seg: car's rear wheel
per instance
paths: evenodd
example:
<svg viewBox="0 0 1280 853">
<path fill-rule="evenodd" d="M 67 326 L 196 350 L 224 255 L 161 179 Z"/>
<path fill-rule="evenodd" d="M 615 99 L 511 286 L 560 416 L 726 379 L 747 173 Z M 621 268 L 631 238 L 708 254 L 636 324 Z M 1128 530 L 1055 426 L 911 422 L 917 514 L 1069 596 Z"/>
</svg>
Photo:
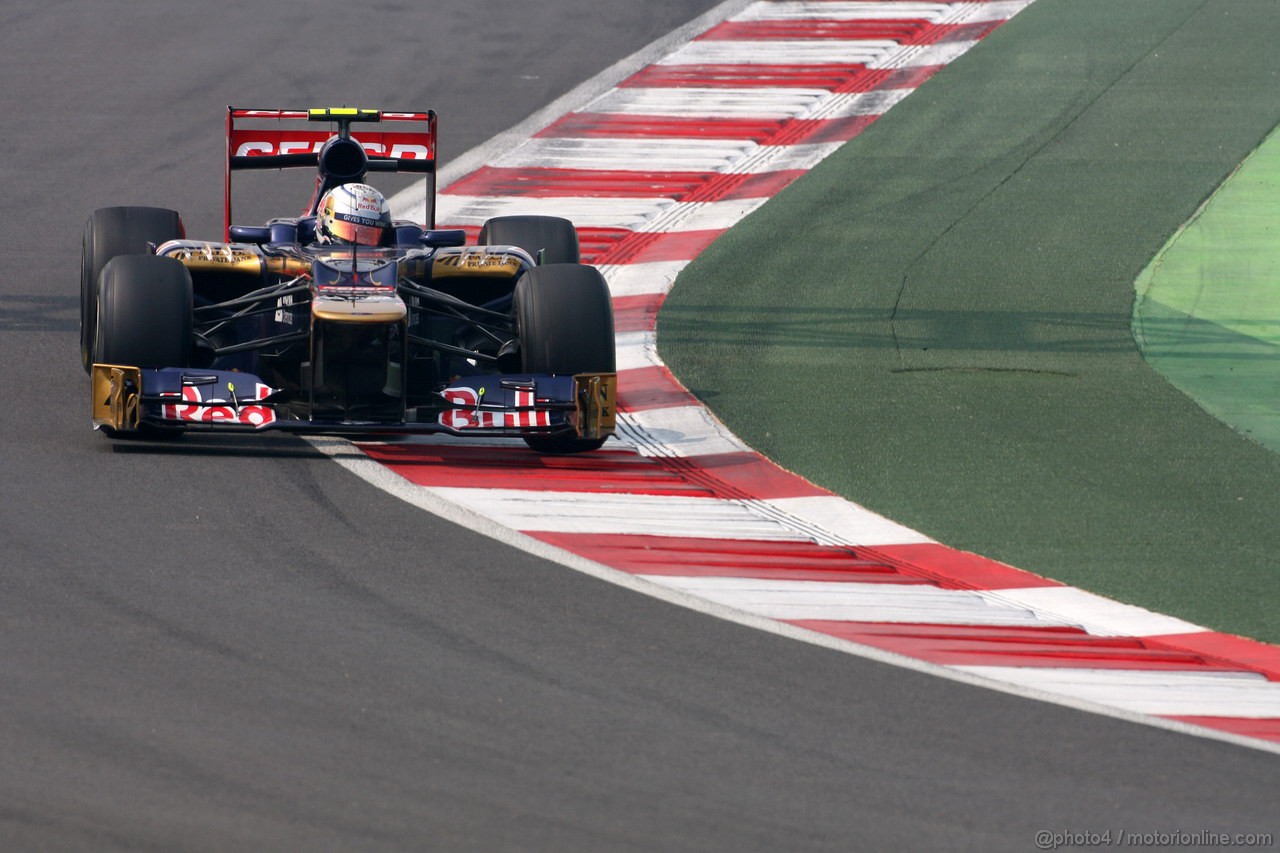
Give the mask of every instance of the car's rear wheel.
<svg viewBox="0 0 1280 853">
<path fill-rule="evenodd" d="M 542 264 L 576 264 L 580 262 L 580 249 L 577 233 L 572 223 L 565 218 L 537 215 L 512 215 L 492 218 L 485 222 L 480 232 L 478 241 L 479 245 L 513 245 L 523 249 Z"/>
<path fill-rule="evenodd" d="M 514 299 L 520 338 L 522 367 L 525 372 L 536 374 L 571 374 L 615 372 L 616 367 L 614 325 L 609 291 L 603 278 L 595 267 L 576 264 L 554 264 L 531 269 L 517 284 Z M 525 441 L 534 450 L 546 453 L 575 453 L 598 449 L 605 439 L 585 439 L 572 436 L 526 436 Z"/>
<path fill-rule="evenodd" d="M 180 217 L 174 210 L 149 207 L 113 207 L 96 210 L 86 223 L 83 239 L 81 281 L 81 353 L 83 366 L 87 372 L 93 362 L 99 280 L 103 269 L 116 256 L 147 253 L 149 243 L 158 244 L 183 237 L 184 232 Z"/>
</svg>

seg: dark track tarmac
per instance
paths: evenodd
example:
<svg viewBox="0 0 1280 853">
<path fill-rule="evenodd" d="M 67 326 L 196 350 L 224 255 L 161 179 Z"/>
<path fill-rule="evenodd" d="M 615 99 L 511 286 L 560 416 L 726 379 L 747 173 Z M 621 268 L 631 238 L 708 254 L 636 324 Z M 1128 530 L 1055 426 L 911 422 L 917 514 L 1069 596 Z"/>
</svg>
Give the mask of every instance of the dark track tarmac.
<svg viewBox="0 0 1280 853">
<path fill-rule="evenodd" d="M 682 850 L 1033 849 L 1036 831 L 1274 830 L 1280 763 L 1275 756 L 967 687 L 752 631 L 629 593 L 461 530 L 377 491 L 291 438 L 205 439 L 163 445 L 113 444 L 88 429 L 87 381 L 77 359 L 77 278 L 82 224 L 93 207 L 134 203 L 177 207 L 193 236 L 218 235 L 224 106 L 356 105 L 439 110 L 445 158 L 475 145 L 710 6 L 711 2 L 338 3 L 197 6 L 72 2 L 6 4 L 0 15 L 0 115 L 6 202 L 0 224 L 0 425 L 5 443 L 0 519 L 0 849 L 213 849 Z"/>
</svg>

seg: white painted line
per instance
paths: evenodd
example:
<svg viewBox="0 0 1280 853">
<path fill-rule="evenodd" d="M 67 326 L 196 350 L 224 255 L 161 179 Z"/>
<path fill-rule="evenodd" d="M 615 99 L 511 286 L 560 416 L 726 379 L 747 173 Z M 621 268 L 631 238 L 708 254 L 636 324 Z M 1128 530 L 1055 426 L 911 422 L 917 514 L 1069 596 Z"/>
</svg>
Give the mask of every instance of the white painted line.
<svg viewBox="0 0 1280 853">
<path fill-rule="evenodd" d="M 638 452 L 646 456 L 664 456 L 685 457 L 745 452 L 751 449 L 721 425 L 705 407 L 691 405 L 618 413 L 619 429 L 625 439 L 636 444 Z"/>
<path fill-rule="evenodd" d="M 957 23 L 979 23 L 1001 21 L 1012 18 L 1017 14 L 1027 8 L 1035 0 L 994 0 L 988 3 L 968 3 L 958 4 L 954 14 L 950 16 L 948 22 Z"/>
<path fill-rule="evenodd" d="M 963 3 L 861 2 L 857 0 L 806 0 L 791 2 L 756 2 L 733 17 L 733 21 L 795 21 L 916 20 L 939 24 L 980 23 L 1007 20 L 1029 6 L 1032 0 L 995 0 L 991 2 Z"/>
<path fill-rule="evenodd" d="M 613 90 L 590 104 L 586 111 L 594 113 L 695 117 L 713 119 L 751 118 L 786 119 L 800 116 L 831 93 L 823 89 L 782 88 L 658 87 L 654 88 L 627 88 Z"/>
<path fill-rule="evenodd" d="M 663 364 L 657 353 L 656 344 L 656 332 L 652 330 L 645 331 L 625 332 L 615 334 L 616 346 L 616 369 L 620 372 L 626 370 L 648 367 Z"/>
<path fill-rule="evenodd" d="M 667 293 L 681 270 L 688 265 L 689 261 L 652 262 L 617 265 L 601 265 L 599 268 L 609 285 L 612 296 L 616 298 Z"/>
<path fill-rule="evenodd" d="M 975 45 L 977 41 L 955 41 L 929 45 L 901 47 L 892 51 L 888 51 L 876 60 L 869 63 L 869 68 L 878 69 L 897 69 L 948 64 L 966 52 Z"/>
<path fill-rule="evenodd" d="M 518 214 L 558 215 L 569 219 L 579 227 L 607 227 L 649 232 L 720 230 L 729 228 L 768 200 L 765 196 L 724 201 L 681 203 L 665 198 L 490 196 L 470 196 L 441 194 L 438 203 L 438 222 L 456 225 L 481 225 L 491 217 Z"/>
<path fill-rule="evenodd" d="M 716 172 L 724 170 L 759 147 L 754 141 L 739 139 L 700 139 L 689 137 L 644 137 L 541 138 L 533 139 L 498 160 L 495 165 L 508 168 L 549 168 L 647 171 Z"/>
<path fill-rule="evenodd" d="M 984 596 L 1019 606 L 1023 606 L 1075 622 L 1093 634 L 1119 636 L 1153 636 L 1201 632 L 1208 629 L 1186 621 L 1120 602 L 1068 586 L 1047 586 L 1016 589 L 1004 589 L 982 592 Z"/>
<path fill-rule="evenodd" d="M 757 174 L 787 170 L 800 170 L 807 171 L 832 154 L 842 146 L 842 141 L 828 143 L 810 143 L 791 145 L 769 145 L 759 146 L 750 157 L 735 165 L 732 172 L 744 174 Z"/>
<path fill-rule="evenodd" d="M 481 225 L 491 217 L 520 214 L 551 215 L 569 218 L 577 227 L 616 227 L 638 230 L 677 203 L 668 198 L 618 198 L 499 196 L 470 196 L 442 194 L 438 196 L 437 221 L 444 224 L 461 225 Z"/>
<path fill-rule="evenodd" d="M 726 538 L 756 541 L 805 541 L 804 533 L 755 512 L 742 502 L 712 498 L 638 494 L 440 487 L 428 487 L 436 495 L 516 530 L 600 534 L 637 534 L 697 538 Z"/>
<path fill-rule="evenodd" d="M 721 201 L 682 203 L 670 207 L 662 211 L 660 216 L 650 222 L 642 229 L 649 232 L 726 230 L 769 201 L 769 196 L 759 196 Z"/>
<path fill-rule="evenodd" d="M 919 532 L 884 517 L 848 500 L 833 495 L 770 499 L 767 503 L 782 512 L 829 532 L 829 543 L 857 546 L 916 544 L 934 543 L 932 539 Z"/>
<path fill-rule="evenodd" d="M 1216 716 L 1250 718 L 1280 718 L 1280 683 L 1272 682 L 1255 673 L 1233 672 L 1186 672 L 1163 670 L 1138 670 L 1010 667 L 994 666 L 964 666 L 956 668 L 966 672 L 1089 702 L 1103 703 L 1135 713 L 1168 716 Z"/>
<path fill-rule="evenodd" d="M 893 88 L 860 93 L 841 93 L 825 99 L 800 117 L 804 119 L 834 119 L 883 114 L 893 107 L 915 89 Z"/>
<path fill-rule="evenodd" d="M 922 20 L 933 22 L 940 20 L 953 8 L 947 3 L 911 2 L 836 2 L 832 0 L 795 0 L 791 2 L 757 2 L 733 17 L 733 21 L 801 20 L 831 20 L 840 21 L 863 20 Z"/>
<path fill-rule="evenodd" d="M 780 620 L 826 620 L 859 622 L 1038 627 L 1043 626 L 1061 627 L 1071 624 L 1050 619 L 1034 611 L 993 602 L 969 591 L 940 589 L 928 584 L 896 584 L 849 582 L 800 581 L 723 577 L 686 577 L 653 575 L 646 578 L 655 583 L 672 587 L 745 611 Z"/>
<path fill-rule="evenodd" d="M 899 47 L 898 42 L 883 39 L 849 40 L 827 39 L 803 39 L 799 40 L 708 40 L 691 42 L 659 61 L 660 65 L 703 65 L 726 64 L 770 65 L 838 65 L 861 64 L 872 65 Z"/>
</svg>

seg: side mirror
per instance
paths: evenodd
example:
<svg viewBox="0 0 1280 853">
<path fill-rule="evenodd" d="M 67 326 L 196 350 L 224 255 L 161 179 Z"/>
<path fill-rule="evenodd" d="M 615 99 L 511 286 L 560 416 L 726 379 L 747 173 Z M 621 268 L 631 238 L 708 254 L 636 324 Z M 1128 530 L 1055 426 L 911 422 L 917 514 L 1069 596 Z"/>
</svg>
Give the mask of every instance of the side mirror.
<svg viewBox="0 0 1280 853">
<path fill-rule="evenodd" d="M 264 226 L 248 226 L 232 225 L 229 229 L 229 236 L 233 242 L 245 243 L 262 244 L 271 240 L 271 228 Z"/>
<path fill-rule="evenodd" d="M 433 248 L 459 246 L 466 246 L 466 232 L 462 229 L 442 229 L 438 230 L 426 230 L 419 238 L 419 242 L 426 247 Z"/>
</svg>

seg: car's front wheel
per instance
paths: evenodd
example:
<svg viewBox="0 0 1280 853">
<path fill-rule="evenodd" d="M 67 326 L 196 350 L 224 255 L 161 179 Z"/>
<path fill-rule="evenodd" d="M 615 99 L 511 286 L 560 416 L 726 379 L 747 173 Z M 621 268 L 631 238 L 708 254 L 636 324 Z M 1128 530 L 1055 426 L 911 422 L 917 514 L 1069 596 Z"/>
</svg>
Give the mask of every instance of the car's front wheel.
<svg viewBox="0 0 1280 853">
<path fill-rule="evenodd" d="M 555 264 L 533 268 L 517 283 L 514 299 L 519 330 L 522 367 L 525 372 L 537 374 L 613 373 L 616 368 L 615 340 L 612 309 L 607 283 L 595 267 L 576 264 Z M 546 453 L 575 453 L 598 449 L 605 439 L 586 439 L 573 436 L 526 436 L 525 441 L 532 449 Z"/>
<path fill-rule="evenodd" d="M 189 366 L 192 349 L 192 280 L 186 268 L 177 260 L 151 255 L 124 255 L 111 259 L 104 267 L 98 280 L 93 362 L 152 368 Z"/>
<path fill-rule="evenodd" d="M 90 370 L 95 349 L 94 338 L 96 327 L 98 284 L 103 268 L 116 256 L 147 253 L 149 243 L 158 244 L 183 237 L 184 229 L 178 213 L 172 210 L 152 207 L 123 206 L 95 210 L 86 223 L 82 247 L 81 292 L 81 351 L 82 363 L 86 371 Z"/>
</svg>

